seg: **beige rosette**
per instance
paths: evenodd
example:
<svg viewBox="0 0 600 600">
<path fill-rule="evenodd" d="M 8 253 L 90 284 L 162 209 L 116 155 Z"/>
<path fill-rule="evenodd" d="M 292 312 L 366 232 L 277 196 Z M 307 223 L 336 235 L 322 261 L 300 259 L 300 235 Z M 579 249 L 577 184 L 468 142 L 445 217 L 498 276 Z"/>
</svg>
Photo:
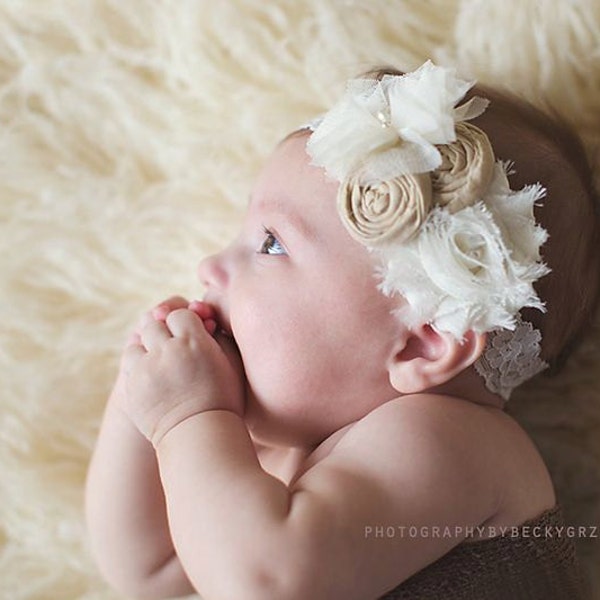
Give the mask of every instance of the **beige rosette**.
<svg viewBox="0 0 600 600">
<path fill-rule="evenodd" d="M 490 142 L 486 134 L 478 128 L 466 122 L 456 123 L 456 141 L 446 145 L 437 146 L 442 156 L 442 163 L 440 167 L 431 173 L 434 205 L 446 207 L 452 214 L 481 200 L 490 184 L 494 173 L 495 158 Z"/>
<path fill-rule="evenodd" d="M 366 246 L 378 246 L 389 242 L 400 243 L 406 242 L 415 235 L 426 218 L 432 206 L 432 193 L 430 174 L 401 175 L 391 180 L 366 184 L 362 182 L 359 175 L 348 178 L 340 184 L 337 200 L 339 213 L 342 221 L 352 237 Z"/>
</svg>

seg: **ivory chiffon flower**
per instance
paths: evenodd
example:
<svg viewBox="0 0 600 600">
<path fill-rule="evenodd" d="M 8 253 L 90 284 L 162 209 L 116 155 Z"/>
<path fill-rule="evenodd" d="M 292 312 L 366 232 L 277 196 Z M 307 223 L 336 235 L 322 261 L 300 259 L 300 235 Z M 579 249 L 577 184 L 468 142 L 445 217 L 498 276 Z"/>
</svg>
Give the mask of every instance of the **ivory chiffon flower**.
<svg viewBox="0 0 600 600">
<path fill-rule="evenodd" d="M 456 105 L 473 84 L 456 77 L 453 70 L 437 67 L 428 61 L 415 71 L 400 77 L 387 75 L 380 80 L 368 79 L 356 79 L 348 82 L 346 92 L 339 102 L 320 120 L 307 143 L 307 149 L 315 165 L 323 167 L 334 180 L 343 181 L 360 169 L 368 179 L 389 180 L 400 175 L 424 173 L 439 167 L 442 159 L 437 145 L 455 141 L 455 123 L 474 118 L 484 111 L 489 102 L 476 96 L 457 108 Z"/>
<path fill-rule="evenodd" d="M 515 253 L 514 248 L 520 244 L 516 237 L 530 238 L 537 235 L 540 242 L 543 232 L 523 208 L 523 225 L 519 231 L 511 231 L 501 209 L 488 199 L 487 203 L 479 202 L 453 213 L 444 208 L 437 207 L 431 211 L 418 236 L 406 244 L 398 244 L 382 253 L 381 290 L 388 295 L 399 293 L 407 300 L 403 315 L 411 327 L 427 321 L 440 330 L 449 332 L 459 339 L 470 329 L 481 332 L 497 329 L 513 329 L 517 312 L 525 306 L 544 310 L 543 305 L 533 287 L 535 281 L 549 272 L 545 264 L 538 262 L 539 254 Z M 527 187 L 517 192 L 511 192 L 512 203 L 531 209 L 544 190 Z M 505 177 L 503 169 L 497 168 L 495 178 L 501 180 Z"/>
</svg>

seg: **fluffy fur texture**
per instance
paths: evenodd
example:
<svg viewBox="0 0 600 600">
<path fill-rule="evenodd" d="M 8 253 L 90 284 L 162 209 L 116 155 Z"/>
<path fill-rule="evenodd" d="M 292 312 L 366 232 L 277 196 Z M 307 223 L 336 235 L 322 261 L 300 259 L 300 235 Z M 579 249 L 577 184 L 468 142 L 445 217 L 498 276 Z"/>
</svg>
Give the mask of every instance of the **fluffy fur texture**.
<svg viewBox="0 0 600 600">
<path fill-rule="evenodd" d="M 45 2 L 0 1 L 0 368 L 0 598 L 104 600 L 118 597 L 102 583 L 88 554 L 82 509 L 85 472 L 124 336 L 140 311 L 173 292 L 201 298 L 195 275 L 196 260 L 227 242 L 238 225 L 254 173 L 275 143 L 292 129 L 321 111 L 338 96 L 346 79 L 382 62 L 412 69 L 430 57 L 490 83 L 499 83 L 565 115 L 583 134 L 592 156 L 600 138 L 600 54 L 600 4 L 595 0 L 523 2 L 519 0 L 301 0 L 234 0 L 223 2 L 196 0 L 49 0 Z M 597 323 L 563 373 L 554 379 L 540 377 L 511 399 L 511 409 L 536 440 L 549 466 L 570 523 L 600 525 L 600 327 Z M 577 540 L 592 586 L 600 589 L 598 540 Z"/>
</svg>

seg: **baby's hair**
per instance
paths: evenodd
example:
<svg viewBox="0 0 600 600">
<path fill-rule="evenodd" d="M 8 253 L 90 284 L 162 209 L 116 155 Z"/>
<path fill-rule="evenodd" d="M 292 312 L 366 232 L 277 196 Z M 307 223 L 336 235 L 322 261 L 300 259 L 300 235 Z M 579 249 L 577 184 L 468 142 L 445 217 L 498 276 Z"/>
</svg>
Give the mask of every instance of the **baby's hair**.
<svg viewBox="0 0 600 600">
<path fill-rule="evenodd" d="M 600 295 L 600 228 L 598 196 L 594 188 L 591 168 L 582 143 L 566 122 L 557 115 L 549 115 L 513 95 L 482 87 L 476 87 L 470 92 L 487 98 L 492 102 L 486 112 L 474 122 L 488 134 L 497 158 L 512 162 L 514 173 L 508 177 L 513 189 L 519 189 L 526 185 L 539 182 L 546 188 L 547 194 L 535 212 L 536 220 L 549 232 L 549 240 L 541 247 L 542 259 L 553 270 L 534 285 L 539 296 L 546 304 L 547 313 L 525 308 L 522 316 L 542 332 L 542 358 L 550 364 L 552 372 L 558 372 L 593 319 Z"/>
<path fill-rule="evenodd" d="M 536 282 L 535 289 L 546 306 L 546 313 L 531 309 L 523 309 L 522 316 L 542 332 L 542 358 L 551 365 L 551 373 L 560 370 L 582 334 L 591 322 L 600 299 L 600 224 L 598 195 L 594 188 L 591 168 L 584 148 L 578 137 L 559 115 L 547 114 L 515 95 L 482 86 L 474 86 L 465 97 L 481 96 L 490 100 L 490 105 L 484 114 L 471 122 L 486 132 L 493 146 L 496 158 L 511 163 L 509 178 L 512 189 L 517 190 L 529 184 L 539 183 L 547 189 L 547 195 L 535 211 L 536 220 L 549 232 L 549 240 L 541 247 L 542 259 L 553 271 Z M 380 80 L 386 75 L 405 75 L 395 68 L 383 67 L 367 71 L 362 77 Z M 286 139 L 300 135 L 306 135 L 306 128 L 290 133 Z"/>
</svg>

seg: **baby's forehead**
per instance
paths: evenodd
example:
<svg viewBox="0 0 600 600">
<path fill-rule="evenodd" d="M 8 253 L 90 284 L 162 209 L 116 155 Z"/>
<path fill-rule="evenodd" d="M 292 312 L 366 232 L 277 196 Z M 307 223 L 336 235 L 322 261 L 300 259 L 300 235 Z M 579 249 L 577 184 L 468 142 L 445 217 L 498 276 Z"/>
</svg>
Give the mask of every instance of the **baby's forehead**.
<svg viewBox="0 0 600 600">
<path fill-rule="evenodd" d="M 256 196 L 256 190 L 261 191 L 265 188 L 269 188 L 275 185 L 285 185 L 291 179 L 297 178 L 308 163 L 309 165 L 310 159 L 306 153 L 306 143 L 309 136 L 288 136 L 274 147 L 272 151 L 267 157 L 255 181 L 253 192 Z"/>
<path fill-rule="evenodd" d="M 257 177 L 251 193 L 251 204 L 256 204 L 259 209 L 270 208 L 286 210 L 290 207 L 304 211 L 304 207 L 315 202 L 324 202 L 334 203 L 339 183 L 331 178 L 327 177 L 323 169 L 312 164 L 312 160 L 306 152 L 306 144 L 310 136 L 305 130 L 295 135 L 289 136 L 277 145 Z"/>
<path fill-rule="evenodd" d="M 257 192 L 249 195 L 248 207 L 247 208 L 249 213 L 276 215 L 284 218 L 294 211 L 289 202 L 282 195 L 274 196 L 269 196 L 268 194 Z"/>
</svg>

